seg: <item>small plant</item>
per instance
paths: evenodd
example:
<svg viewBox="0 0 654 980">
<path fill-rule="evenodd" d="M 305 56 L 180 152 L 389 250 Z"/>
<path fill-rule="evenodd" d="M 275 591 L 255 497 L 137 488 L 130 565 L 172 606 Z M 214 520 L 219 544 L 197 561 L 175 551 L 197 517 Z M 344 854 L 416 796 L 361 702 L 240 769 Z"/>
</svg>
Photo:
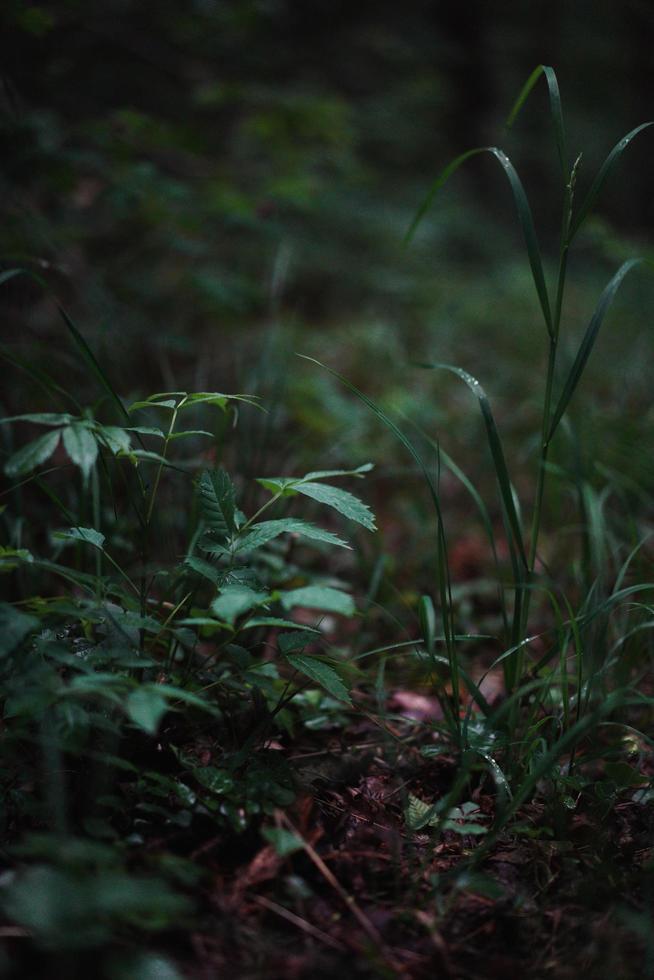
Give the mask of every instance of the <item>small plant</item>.
<svg viewBox="0 0 654 980">
<path fill-rule="evenodd" d="M 373 531 L 373 513 L 360 499 L 333 481 L 363 477 L 372 467 L 315 471 L 300 477 L 263 477 L 257 481 L 264 502 L 248 517 L 241 508 L 239 490 L 223 466 L 207 464 L 202 440 L 220 448 L 223 429 L 198 428 L 197 418 L 216 408 L 222 417 L 245 405 L 258 411 L 256 399 L 217 392 L 161 392 L 125 407 L 76 328 L 66 319 L 77 348 L 101 382 L 120 418 L 117 425 L 98 420 L 98 409 L 28 413 L 4 419 L 5 426 L 46 429 L 10 453 L 3 467 L 12 484 L 3 518 L 9 532 L 0 557 L 7 579 L 20 580 L 28 597 L 0 604 L 0 669 L 3 699 L 3 818 L 5 835 L 22 837 L 18 853 L 27 866 L 4 881 L 1 902 L 7 914 L 47 949 L 64 952 L 104 946 L 129 929 L 158 931 L 181 925 L 194 906 L 186 892 L 201 872 L 186 857 L 158 866 L 148 858 L 147 842 L 158 834 L 189 833 L 191 826 L 216 825 L 226 834 L 240 833 L 295 798 L 296 779 L 289 765 L 266 746 L 307 719 L 307 711 L 292 712 L 294 696 L 319 691 L 344 709 L 351 707 L 348 666 L 324 652 L 324 617 L 353 617 L 356 603 L 341 581 L 314 569 L 316 553 L 351 546 L 334 531 L 297 516 L 272 516 L 297 500 Z M 32 487 L 46 497 L 49 527 L 24 528 L 14 503 Z M 170 523 L 171 493 L 179 500 L 184 519 Z M 175 449 L 189 445 L 195 455 L 182 457 Z M 61 900 L 61 914 L 54 912 L 55 892 Z M 165 513 L 159 505 L 163 490 L 168 496 Z"/>
<path fill-rule="evenodd" d="M 615 547 L 611 558 L 598 508 L 594 524 L 589 511 L 594 492 L 589 485 L 576 485 L 576 496 L 581 501 L 582 551 L 594 552 L 599 534 L 607 564 L 567 593 L 561 576 L 538 558 L 552 446 L 581 381 L 601 327 L 617 291 L 627 274 L 646 260 L 635 258 L 624 262 L 606 286 L 584 332 L 571 366 L 561 374 L 560 349 L 569 252 L 605 185 L 632 140 L 654 123 L 638 125 L 614 146 L 580 203 L 578 187 L 581 153 L 571 164 L 556 74 L 550 67 L 539 66 L 528 79 L 507 120 L 511 127 L 540 77 L 546 80 L 559 165 L 562 197 L 558 262 L 552 285 L 541 255 L 529 201 L 515 167 L 504 152 L 495 146 L 472 149 L 458 156 L 439 175 L 405 235 L 408 244 L 445 183 L 465 161 L 488 153 L 500 164 L 512 191 L 543 323 L 548 351 L 530 531 L 524 527 L 528 510 L 519 499 L 489 399 L 478 380 L 461 367 L 440 363 L 424 363 L 422 368 L 450 372 L 469 388 L 480 408 L 499 494 L 499 503 L 509 559 L 508 568 L 498 559 L 501 549 L 490 505 L 438 442 L 424 435 L 437 457 L 437 473 L 432 472 L 418 447 L 378 404 L 336 372 L 331 372 L 373 411 L 405 447 L 424 476 L 436 515 L 434 595 L 423 595 L 418 608 L 423 660 L 428 664 L 445 719 L 444 734 L 457 749 L 462 769 L 450 796 L 429 807 L 413 797 L 408 810 L 411 827 L 447 826 L 452 808 L 475 769 L 488 772 L 495 782 L 498 800 L 494 829 L 497 833 L 546 779 L 568 806 L 571 796 L 560 780 L 562 770 L 574 781 L 577 765 L 577 746 L 610 717 L 619 723 L 628 709 L 651 704 L 637 689 L 638 674 L 625 675 L 607 642 L 601 643 L 602 655 L 597 653 L 599 631 L 608 631 L 616 644 L 642 620 L 654 582 L 631 582 L 631 563 L 647 538 Z M 504 631 L 497 639 L 502 651 L 486 671 L 503 668 L 505 695 L 499 707 L 490 706 L 483 693 L 483 678 L 474 682 L 459 650 L 475 638 L 458 629 L 438 473 L 441 467 L 448 469 L 472 497 L 486 531 L 495 564 Z M 531 636 L 529 615 L 540 596 L 549 604 L 551 627 Z M 537 641 L 545 652 L 530 654 Z"/>
</svg>

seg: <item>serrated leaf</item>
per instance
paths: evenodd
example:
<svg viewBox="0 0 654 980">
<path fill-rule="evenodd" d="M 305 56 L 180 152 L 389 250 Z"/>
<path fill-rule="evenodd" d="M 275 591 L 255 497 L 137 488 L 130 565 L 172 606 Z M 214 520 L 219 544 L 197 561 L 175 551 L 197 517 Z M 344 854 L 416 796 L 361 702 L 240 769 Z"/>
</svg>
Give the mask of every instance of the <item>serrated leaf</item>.
<svg viewBox="0 0 654 980">
<path fill-rule="evenodd" d="M 308 522 L 293 518 L 265 521 L 254 525 L 250 531 L 238 540 L 235 548 L 236 552 L 251 551 L 259 548 L 285 533 L 294 533 L 306 538 L 335 546 L 350 548 L 347 543 L 332 533 L 322 529 Z"/>
<path fill-rule="evenodd" d="M 167 699 L 156 689 L 156 685 L 150 686 L 144 685 L 129 693 L 126 703 L 126 711 L 128 716 L 137 726 L 150 735 L 156 734 L 161 720 L 168 709 Z"/>
<path fill-rule="evenodd" d="M 59 442 L 60 436 L 60 430 L 46 433 L 24 446 L 10 457 L 5 464 L 4 471 L 8 477 L 18 477 L 30 473 L 44 463 L 54 452 Z"/>
<path fill-rule="evenodd" d="M 354 601 L 350 595 L 339 590 L 324 586 L 313 585 L 307 586 L 281 593 L 280 600 L 284 609 L 291 609 L 300 606 L 331 612 L 346 616 L 352 616 L 356 612 Z"/>
<path fill-rule="evenodd" d="M 434 811 L 434 804 L 428 804 L 410 793 L 404 813 L 407 826 L 410 830 L 418 830 L 425 826 L 437 826 L 439 822 L 439 817 Z"/>
<path fill-rule="evenodd" d="M 299 654 L 290 654 L 286 656 L 286 661 L 295 669 L 304 674 L 324 688 L 334 697 L 349 704 L 352 703 L 349 693 L 338 673 L 331 667 L 322 661 L 310 656 Z"/>
<path fill-rule="evenodd" d="M 207 579 L 217 586 L 221 585 L 224 573 L 209 562 L 195 556 L 190 556 L 184 561 L 184 566 Z"/>
<path fill-rule="evenodd" d="M 214 471 L 205 471 L 198 482 L 198 489 L 202 514 L 207 526 L 211 532 L 219 538 L 223 538 L 235 531 L 235 488 L 227 473 L 222 468 Z"/>
<path fill-rule="evenodd" d="M 55 532 L 53 536 L 58 539 L 77 541 L 89 544 L 100 550 L 104 549 L 105 536 L 93 528 L 73 527 L 64 531 Z"/>
<path fill-rule="evenodd" d="M 69 457 L 74 464 L 81 469 L 85 483 L 87 481 L 98 457 L 98 446 L 94 436 L 84 424 L 74 423 L 63 429 L 62 435 L 64 446 Z"/>
<path fill-rule="evenodd" d="M 39 626 L 39 620 L 16 609 L 8 603 L 0 603 L 0 657 L 4 657 L 13 651 L 24 639 L 28 634 Z"/>
<path fill-rule="evenodd" d="M 347 518 L 355 521 L 369 530 L 375 530 L 376 528 L 374 516 L 370 508 L 350 492 L 330 485 L 316 482 L 303 482 L 293 487 L 296 491 L 317 501 L 331 507 Z"/>
<path fill-rule="evenodd" d="M 293 652 L 301 651 L 309 644 L 315 641 L 317 630 L 308 630 L 305 626 L 295 632 L 279 634 L 277 638 L 278 647 L 281 653 L 285 655 Z"/>
<path fill-rule="evenodd" d="M 237 585 L 231 585 L 224 588 L 218 598 L 214 600 L 211 606 L 212 612 L 221 620 L 233 626 L 235 621 L 239 616 L 264 603 L 269 597 L 267 593 L 255 591 L 247 586 Z"/>
</svg>

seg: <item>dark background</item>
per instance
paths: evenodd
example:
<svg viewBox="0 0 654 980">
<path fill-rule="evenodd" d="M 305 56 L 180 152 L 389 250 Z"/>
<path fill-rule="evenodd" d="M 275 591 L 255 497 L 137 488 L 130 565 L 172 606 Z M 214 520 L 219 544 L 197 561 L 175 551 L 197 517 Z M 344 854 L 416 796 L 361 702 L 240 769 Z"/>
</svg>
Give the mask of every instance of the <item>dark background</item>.
<svg viewBox="0 0 654 980">
<path fill-rule="evenodd" d="M 550 272 L 554 268 L 561 196 L 545 86 L 541 79 L 511 133 L 504 133 L 505 117 L 530 71 L 541 62 L 555 67 L 561 87 L 572 155 L 584 150 L 578 185 L 583 191 L 617 138 L 654 114 L 653 7 L 641 0 L 531 3 L 346 2 L 271 0 L 155 2 L 112 0 L 34 4 L 8 0 L 1 12 L 2 136 L 0 263 L 37 270 L 72 314 L 125 395 L 165 387 L 256 387 L 253 366 L 270 340 L 271 322 L 289 348 L 313 353 L 374 386 L 390 367 L 425 352 L 481 370 L 490 386 L 503 375 L 506 354 L 534 358 L 538 313 L 508 186 L 494 160 L 480 157 L 466 165 L 444 191 L 407 250 L 402 237 L 436 174 L 458 151 L 495 142 L 508 152 L 526 184 Z M 654 208 L 651 185 L 652 136 L 646 133 L 629 148 L 570 264 L 578 285 L 571 302 L 571 352 L 601 287 L 627 254 L 648 254 Z M 83 391 L 89 379 L 76 365 L 51 299 L 25 280 L 3 285 L 3 343 L 74 377 Z M 292 410 L 308 428 L 331 430 L 307 406 L 307 389 L 326 383 L 310 381 Z M 647 385 L 645 350 L 638 349 L 630 386 Z M 2 398 L 11 410 L 21 407 L 12 372 Z M 614 360 L 624 341 L 617 337 L 598 353 Z"/>
</svg>

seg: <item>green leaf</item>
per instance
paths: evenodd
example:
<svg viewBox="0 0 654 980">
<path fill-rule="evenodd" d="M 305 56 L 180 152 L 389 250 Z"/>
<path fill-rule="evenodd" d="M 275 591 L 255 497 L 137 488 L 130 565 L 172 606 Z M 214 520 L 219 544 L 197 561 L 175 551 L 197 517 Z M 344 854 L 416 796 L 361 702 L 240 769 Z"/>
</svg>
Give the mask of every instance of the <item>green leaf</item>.
<svg viewBox="0 0 654 980">
<path fill-rule="evenodd" d="M 65 540 L 78 541 L 89 544 L 100 550 L 104 549 L 105 536 L 99 532 L 92 528 L 78 527 L 73 527 L 67 530 L 53 533 L 54 538 Z"/>
<path fill-rule="evenodd" d="M 238 401 L 252 406 L 257 408 L 261 408 L 258 402 L 257 396 L 253 396 L 241 394 L 226 394 L 218 392 L 198 392 L 189 394 L 181 408 L 185 408 L 191 405 L 200 404 L 207 404 L 216 406 L 224 410 L 230 401 Z"/>
<path fill-rule="evenodd" d="M 193 436 L 205 436 L 213 438 L 214 434 L 205 430 L 186 430 L 171 434 L 168 438 L 169 442 Z"/>
<path fill-rule="evenodd" d="M 369 462 L 351 470 L 341 470 L 315 471 L 305 474 L 302 479 L 304 481 L 321 480 L 334 477 L 343 476 L 355 476 L 361 479 L 365 473 L 369 472 L 374 468 L 374 464 Z"/>
<path fill-rule="evenodd" d="M 265 840 L 272 845 L 276 853 L 281 857 L 286 857 L 300 850 L 304 847 L 304 843 L 301 837 L 294 833 L 283 828 L 277 828 L 267 827 L 262 829 L 261 833 Z"/>
<path fill-rule="evenodd" d="M 115 426 L 96 425 L 96 431 L 98 436 L 104 443 L 111 452 L 115 455 L 119 453 L 129 453 L 131 448 L 131 441 L 130 436 L 127 430 L 121 427 Z"/>
<path fill-rule="evenodd" d="M 238 540 L 235 548 L 235 552 L 251 551 L 261 547 L 284 533 L 293 533 L 309 539 L 340 547 L 351 548 L 348 544 L 337 536 L 310 523 L 296 519 L 278 519 L 255 524 L 250 531 Z"/>
<path fill-rule="evenodd" d="M 185 559 L 184 566 L 195 572 L 197 574 L 210 581 L 217 586 L 221 583 L 224 573 L 209 562 L 195 556 L 190 556 Z"/>
<path fill-rule="evenodd" d="M 63 429 L 62 435 L 64 446 L 69 457 L 74 464 L 80 468 L 86 483 L 97 459 L 98 449 L 95 437 L 83 423 L 74 423 Z"/>
<path fill-rule="evenodd" d="M 211 766 L 205 767 L 198 767 L 193 769 L 193 776 L 201 785 L 216 795 L 223 795 L 230 792 L 234 786 L 234 779 L 228 771 Z"/>
<path fill-rule="evenodd" d="M 293 668 L 302 673 L 323 687 L 334 697 L 349 704 L 352 703 L 349 693 L 340 677 L 334 669 L 319 659 L 301 654 L 288 654 L 285 659 Z"/>
<path fill-rule="evenodd" d="M 544 75 L 548 86 L 550 105 L 550 111 L 554 128 L 559 160 L 563 176 L 567 180 L 568 174 L 567 149 L 560 94 L 557 78 L 553 68 L 540 64 L 530 75 L 512 108 L 506 123 L 506 129 L 511 127 L 541 75 Z"/>
<path fill-rule="evenodd" d="M 13 651 L 25 638 L 31 632 L 39 626 L 39 620 L 16 609 L 8 603 L 0 603 L 0 657 L 4 657 Z"/>
<path fill-rule="evenodd" d="M 595 202 L 608 178 L 617 165 L 623 153 L 632 140 L 641 132 L 654 125 L 654 121 L 649 121 L 638 126 L 625 135 L 613 148 L 602 165 L 579 210 L 572 223 L 568 238 L 568 244 L 572 241 L 579 229 L 594 206 Z"/>
<path fill-rule="evenodd" d="M 404 814 L 407 827 L 411 830 L 417 831 L 426 826 L 437 826 L 439 823 L 439 817 L 435 811 L 435 806 L 428 804 L 412 794 L 409 794 L 407 803 Z"/>
<path fill-rule="evenodd" d="M 456 375 L 466 384 L 477 398 L 486 430 L 487 438 L 499 487 L 501 499 L 512 534 L 513 542 L 525 570 L 528 566 L 521 527 L 514 499 L 514 495 L 501 441 L 487 395 L 477 379 L 461 368 L 446 364 L 423 364 L 424 368 L 445 370 Z"/>
<path fill-rule="evenodd" d="M 98 362 L 86 341 L 62 306 L 58 306 L 59 311 L 80 353 L 101 385 L 105 389 L 116 406 L 121 416 L 129 421 L 129 416 L 122 401 L 111 384 L 108 377 Z"/>
<path fill-rule="evenodd" d="M 623 279 L 631 269 L 646 260 L 635 258 L 624 263 L 616 273 L 605 288 L 585 333 L 571 369 L 565 383 L 551 422 L 547 441 L 551 440 L 578 384 L 593 348 L 605 316 Z"/>
<path fill-rule="evenodd" d="M 202 514 L 209 530 L 219 538 L 223 538 L 235 531 L 235 487 L 223 468 L 212 471 L 205 471 L 198 482 L 198 489 Z"/>
<path fill-rule="evenodd" d="M 336 613 L 345 616 L 351 616 L 355 614 L 356 608 L 352 597 L 346 593 L 336 589 L 324 586 L 311 585 L 281 593 L 280 600 L 284 609 L 288 610 L 300 606 Z"/>
<path fill-rule="evenodd" d="M 303 482 L 293 487 L 296 491 L 317 501 L 331 507 L 344 516 L 362 525 L 369 530 L 376 530 L 374 515 L 369 507 L 348 491 L 326 484 L 315 482 Z"/>
<path fill-rule="evenodd" d="M 10 457 L 6 463 L 4 469 L 7 476 L 12 477 L 22 476 L 36 469 L 46 461 L 54 452 L 60 440 L 60 430 L 49 432 L 24 446 Z"/>
<path fill-rule="evenodd" d="M 214 614 L 223 621 L 233 626 L 236 619 L 241 615 L 263 604 L 270 597 L 264 592 L 258 592 L 246 586 L 232 585 L 224 588 L 218 598 L 213 601 L 211 608 Z"/>
<path fill-rule="evenodd" d="M 8 417 L 1 419 L 0 424 L 10 423 L 16 421 L 25 421 L 50 426 L 63 426 L 75 421 L 74 417 L 67 413 L 32 413 Z"/>
<path fill-rule="evenodd" d="M 157 685 L 143 685 L 128 694 L 126 705 L 126 711 L 129 718 L 140 728 L 148 734 L 155 736 L 162 718 L 168 710 L 168 702 L 165 696 L 157 690 Z"/>
</svg>

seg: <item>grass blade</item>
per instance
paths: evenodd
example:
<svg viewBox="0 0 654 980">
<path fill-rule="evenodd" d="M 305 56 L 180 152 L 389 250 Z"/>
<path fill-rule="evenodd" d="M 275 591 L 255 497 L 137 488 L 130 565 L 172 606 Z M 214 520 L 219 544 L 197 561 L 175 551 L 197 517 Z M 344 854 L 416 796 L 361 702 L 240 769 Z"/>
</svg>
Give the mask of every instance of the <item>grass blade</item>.
<svg viewBox="0 0 654 980">
<path fill-rule="evenodd" d="M 618 289 L 627 273 L 635 266 L 647 260 L 640 258 L 635 258 L 624 263 L 610 281 L 603 291 L 596 309 L 587 328 L 574 362 L 566 380 L 557 405 L 552 417 L 547 441 L 550 442 L 578 384 L 596 340 L 603 321 Z"/>
<path fill-rule="evenodd" d="M 541 64 L 531 73 L 511 110 L 506 122 L 506 128 L 510 129 L 540 77 L 544 74 L 548 87 L 551 113 L 560 165 L 564 179 L 568 180 L 568 162 L 567 147 L 559 87 L 556 74 L 552 68 Z"/>
<path fill-rule="evenodd" d="M 517 172 L 504 152 L 496 147 L 483 147 L 470 150 L 455 158 L 437 177 L 423 203 L 417 212 L 405 236 L 405 245 L 410 242 L 418 225 L 430 207 L 438 192 L 456 170 L 467 160 L 482 153 L 490 153 L 495 157 L 502 167 L 509 181 L 528 253 L 529 261 L 535 286 L 549 335 L 553 337 L 553 324 L 548 293 L 543 271 L 541 255 L 530 206 L 524 189 Z"/>
<path fill-rule="evenodd" d="M 63 308 L 57 304 L 58 309 L 80 353 L 101 385 L 106 391 L 124 419 L 131 425 L 132 420 L 125 406 L 98 362 L 86 341 L 69 316 Z"/>
<path fill-rule="evenodd" d="M 528 566 L 521 527 L 516 508 L 510 479 L 501 441 L 487 395 L 483 388 L 475 378 L 463 369 L 451 365 L 437 363 L 420 365 L 429 369 L 441 369 L 451 372 L 461 379 L 477 397 L 486 429 L 488 442 L 500 491 L 501 498 L 515 546 L 526 571 Z"/>
<path fill-rule="evenodd" d="M 613 148 L 602 165 L 571 225 L 568 238 L 568 244 L 571 242 L 593 207 L 606 181 L 617 165 L 624 151 L 633 139 L 641 132 L 654 125 L 654 121 L 648 121 L 635 128 L 623 137 Z"/>
</svg>

